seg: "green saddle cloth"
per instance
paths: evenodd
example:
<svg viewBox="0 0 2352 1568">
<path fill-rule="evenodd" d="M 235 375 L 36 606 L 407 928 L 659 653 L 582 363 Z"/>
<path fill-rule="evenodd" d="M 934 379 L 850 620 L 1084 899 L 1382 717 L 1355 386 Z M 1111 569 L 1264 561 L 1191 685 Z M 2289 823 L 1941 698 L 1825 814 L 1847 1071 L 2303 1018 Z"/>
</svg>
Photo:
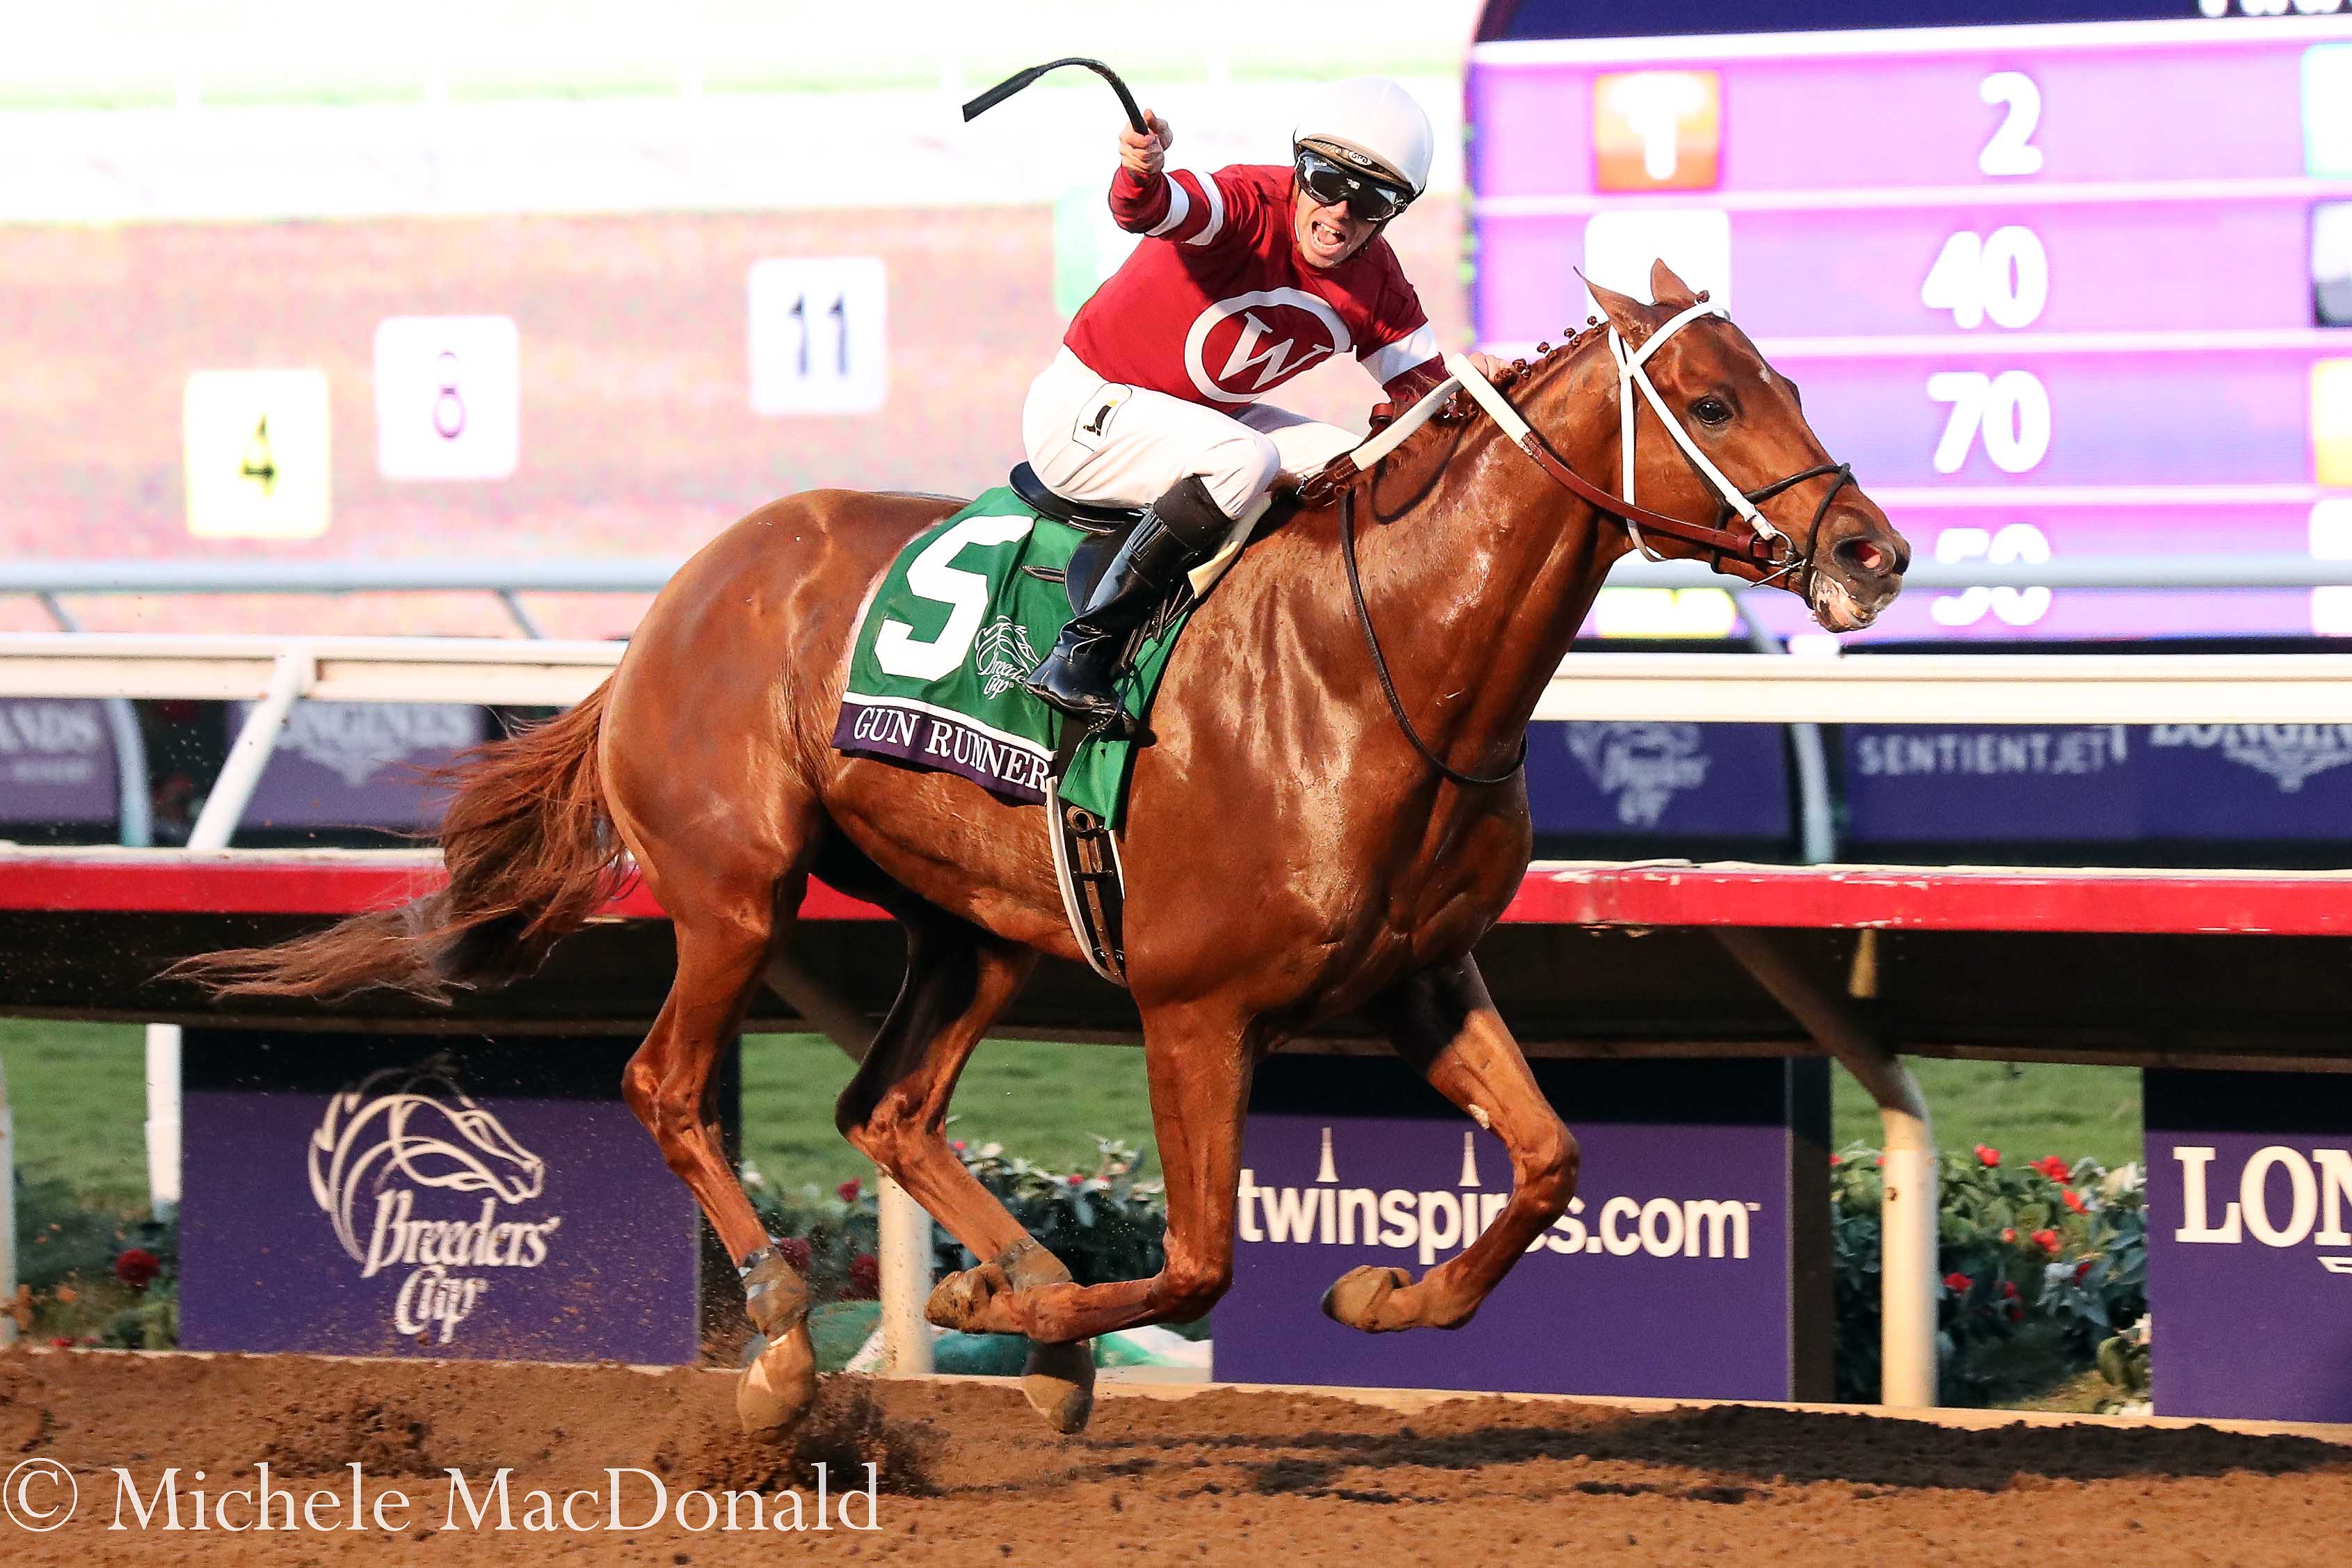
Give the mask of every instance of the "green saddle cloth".
<svg viewBox="0 0 2352 1568">
<path fill-rule="evenodd" d="M 1064 584 L 1036 577 L 1024 566 L 1061 572 L 1087 534 L 1038 513 L 1009 489 L 998 487 L 913 539 L 892 563 L 856 631 L 850 673 L 833 742 L 838 752 L 959 774 L 1010 803 L 1042 804 L 1066 720 L 1022 685 L 1072 616 Z M 1133 743 L 1094 736 L 1079 742 L 1062 784 L 1061 797 L 1117 826 L 1121 819 Z M 1147 638 L 1117 687 L 1128 712 L 1144 719 L 1189 607 Z"/>
</svg>

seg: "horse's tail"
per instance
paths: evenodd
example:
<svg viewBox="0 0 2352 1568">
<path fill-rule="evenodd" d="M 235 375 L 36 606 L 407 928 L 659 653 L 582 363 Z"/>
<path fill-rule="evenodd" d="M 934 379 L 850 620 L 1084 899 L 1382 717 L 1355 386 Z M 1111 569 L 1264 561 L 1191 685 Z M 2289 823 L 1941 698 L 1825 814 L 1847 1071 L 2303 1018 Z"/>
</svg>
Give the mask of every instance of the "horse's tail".
<svg viewBox="0 0 2352 1568">
<path fill-rule="evenodd" d="M 596 752 L 610 682 L 560 717 L 508 738 L 474 748 L 443 775 L 455 788 L 439 831 L 448 879 L 444 887 L 402 906 L 351 917 L 322 931 L 273 947 L 224 951 L 197 956 L 173 966 L 166 976 L 195 980 L 220 994 L 333 997 L 384 986 L 434 1001 L 447 1001 L 449 986 L 496 986 L 533 972 L 557 941 L 582 926 L 625 881 L 623 851 L 604 799 Z"/>
</svg>

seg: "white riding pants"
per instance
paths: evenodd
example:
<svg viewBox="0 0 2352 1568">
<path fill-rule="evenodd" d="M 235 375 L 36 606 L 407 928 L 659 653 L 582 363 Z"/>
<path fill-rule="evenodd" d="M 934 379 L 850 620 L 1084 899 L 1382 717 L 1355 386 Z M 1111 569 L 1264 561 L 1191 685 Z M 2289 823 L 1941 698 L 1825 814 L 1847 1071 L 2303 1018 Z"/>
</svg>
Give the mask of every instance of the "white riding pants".
<svg viewBox="0 0 2352 1568">
<path fill-rule="evenodd" d="M 1199 476 L 1226 516 L 1238 519 L 1267 490 L 1283 469 L 1303 475 L 1360 443 L 1360 436 L 1263 404 L 1236 405 L 1230 413 L 1153 391 L 1106 381 L 1065 347 L 1031 385 L 1022 417 L 1026 458 L 1045 486 L 1066 499 L 1085 504 L 1139 506 L 1150 503 L 1187 477 Z"/>
</svg>

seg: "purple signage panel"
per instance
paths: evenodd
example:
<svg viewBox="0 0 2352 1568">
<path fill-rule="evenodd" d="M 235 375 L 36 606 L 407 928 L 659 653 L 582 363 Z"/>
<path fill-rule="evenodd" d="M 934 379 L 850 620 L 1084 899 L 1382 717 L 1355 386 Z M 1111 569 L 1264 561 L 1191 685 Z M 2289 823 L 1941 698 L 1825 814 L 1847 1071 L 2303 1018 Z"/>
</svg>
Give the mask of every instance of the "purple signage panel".
<svg viewBox="0 0 2352 1568">
<path fill-rule="evenodd" d="M 244 816 L 249 827 L 366 826 L 402 829 L 433 826 L 438 821 L 443 801 L 419 771 L 446 765 L 461 751 L 484 739 L 484 710 L 468 704 L 394 704 L 302 701 L 296 703 Z"/>
<path fill-rule="evenodd" d="M 1541 834 L 1589 836 L 1714 835 L 1762 838 L 1785 837 L 1791 829 L 1785 747 L 1778 726 L 1614 721 L 1532 724 L 1528 727 L 1528 786 L 1535 830 Z"/>
<path fill-rule="evenodd" d="M 683 1364 L 698 1354 L 698 1215 L 693 1201 L 618 1094 L 622 1066 L 637 1042 L 606 1037 L 501 1040 L 188 1030 L 184 1046 L 183 1342 L 196 1350 Z"/>
<path fill-rule="evenodd" d="M 103 704 L 96 700 L 0 700 L 0 824 L 72 824 L 114 822 L 119 810 L 119 782 L 113 744 Z"/>
<path fill-rule="evenodd" d="M 1318 1309 L 1323 1291 L 1359 1265 L 1402 1266 L 1416 1276 L 1463 1249 L 1505 1205 L 1512 1178 L 1503 1148 L 1398 1061 L 1281 1055 L 1260 1068 L 1245 1132 L 1234 1286 L 1216 1309 L 1214 1374 L 1222 1380 L 1686 1397 L 1825 1398 L 1830 1385 L 1825 1064 L 1759 1059 L 1535 1063 L 1538 1079 L 1580 1142 L 1580 1194 L 1464 1329 L 1370 1336 L 1329 1321 Z"/>
<path fill-rule="evenodd" d="M 2151 1069 L 2144 1074 L 2147 1163 L 2147 1293 L 2152 1321 L 2151 1375 L 2157 1411 L 2167 1415 L 2352 1422 L 2352 1079 L 2326 1074 L 2231 1073 Z"/>
<path fill-rule="evenodd" d="M 2210 839 L 2311 841 L 2341 837 L 2352 796 L 2352 725 L 2019 726 L 1849 726 L 1843 731 L 1844 793 L 1850 813 L 1849 837 L 1855 844 Z"/>
</svg>

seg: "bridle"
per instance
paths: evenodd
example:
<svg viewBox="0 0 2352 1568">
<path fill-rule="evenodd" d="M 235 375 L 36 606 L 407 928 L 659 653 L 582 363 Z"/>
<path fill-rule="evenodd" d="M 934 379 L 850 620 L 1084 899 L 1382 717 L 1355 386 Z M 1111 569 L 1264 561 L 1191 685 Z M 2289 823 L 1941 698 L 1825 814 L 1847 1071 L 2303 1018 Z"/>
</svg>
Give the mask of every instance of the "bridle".
<svg viewBox="0 0 2352 1568">
<path fill-rule="evenodd" d="M 1822 523 L 1841 490 L 1853 482 L 1850 465 L 1825 462 L 1744 492 L 1732 483 L 1702 450 L 1666 404 L 1645 370 L 1646 362 L 1682 328 L 1705 316 L 1728 320 L 1726 309 L 1702 299 L 1671 318 L 1637 348 L 1630 348 L 1613 324 L 1609 328 L 1608 347 L 1618 372 L 1623 498 L 1612 495 L 1577 474 L 1517 413 L 1502 393 L 1460 353 L 1446 353 L 1444 363 L 1454 379 L 1546 473 L 1580 498 L 1623 520 L 1633 546 L 1648 560 L 1664 559 L 1643 537 L 1643 529 L 1698 546 L 1711 569 L 1766 585 L 1794 572 L 1800 591 L 1811 577 Z M 1720 500 L 1715 524 L 1699 524 L 1636 505 L 1636 389 L 1690 464 Z M 1812 513 L 1804 552 L 1761 514 L 1758 506 L 1801 484 L 1821 477 L 1833 477 Z M 1744 531 L 1730 527 L 1734 518 L 1746 526 Z"/>
<path fill-rule="evenodd" d="M 1356 472 L 1368 472 L 1458 392 L 1466 393 L 1544 472 L 1580 499 L 1622 520 L 1633 547 L 1650 561 L 1665 559 L 1643 537 L 1643 530 L 1697 546 L 1710 569 L 1764 586 L 1795 573 L 1794 587 L 1801 594 L 1811 580 L 1822 522 L 1838 494 L 1853 481 L 1850 464 L 1823 463 L 1743 492 L 1707 458 L 1664 401 L 1644 367 L 1650 357 L 1680 329 L 1706 315 L 1727 320 L 1727 310 L 1703 299 L 1674 316 L 1634 350 L 1612 324 L 1607 342 L 1618 372 L 1623 498 L 1619 498 L 1576 473 L 1476 367 L 1456 352 L 1443 356 L 1449 376 L 1387 426 L 1334 464 L 1350 463 Z M 1688 461 L 1720 499 L 1715 523 L 1698 523 L 1643 508 L 1635 502 L 1635 390 L 1639 391 Z M 1444 763 L 1420 737 L 1404 711 L 1373 628 L 1360 580 L 1354 542 L 1352 486 L 1340 494 L 1341 544 L 1353 602 L 1389 708 L 1406 738 L 1440 775 L 1459 785 L 1480 786 L 1507 783 L 1524 764 L 1526 744 L 1510 768 L 1490 776 L 1464 773 Z M 1832 478 L 1814 510 L 1803 551 L 1763 516 L 1758 505 L 1815 478 Z M 1345 471 L 1329 476 L 1344 482 Z"/>
</svg>

